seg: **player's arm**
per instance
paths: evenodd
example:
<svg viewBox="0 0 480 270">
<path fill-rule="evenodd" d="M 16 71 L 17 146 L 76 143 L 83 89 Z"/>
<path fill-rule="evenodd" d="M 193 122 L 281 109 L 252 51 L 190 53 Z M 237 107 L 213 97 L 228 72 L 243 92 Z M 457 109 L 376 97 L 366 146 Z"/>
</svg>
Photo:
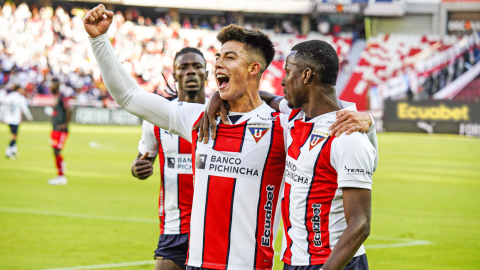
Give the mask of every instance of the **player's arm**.
<svg viewBox="0 0 480 270">
<path fill-rule="evenodd" d="M 146 121 L 143 121 L 142 126 L 142 136 L 139 142 L 138 147 L 138 155 L 132 164 L 131 169 L 132 175 L 138 179 L 143 180 L 147 178 L 153 174 L 153 164 L 158 152 L 158 142 L 155 135 L 154 129 L 155 129 L 154 125 Z"/>
<path fill-rule="evenodd" d="M 278 112 L 280 111 L 280 104 L 283 99 L 284 101 L 284 98 L 280 96 L 275 95 L 265 91 L 259 91 L 260 98 L 268 105 L 272 108 Z"/>
<path fill-rule="evenodd" d="M 65 123 L 59 124 L 58 123 L 58 128 L 61 130 L 67 130 L 68 128 L 69 123 L 71 119 L 72 110 L 70 105 L 68 99 L 62 96 L 61 95 L 62 101 L 62 103 L 66 114 Z"/>
<path fill-rule="evenodd" d="M 350 262 L 357 251 L 370 234 L 371 206 L 371 190 L 356 188 L 343 188 L 343 201 L 347 227 L 334 248 L 329 258 L 322 268 L 324 270 L 339 270 L 344 269 L 346 265 Z"/>
<path fill-rule="evenodd" d="M 113 98 L 123 109 L 169 131 L 170 111 L 170 102 L 166 99 L 157 95 L 142 90 L 119 61 L 111 45 L 106 33 L 113 19 L 113 12 L 106 10 L 104 6 L 101 4 L 88 12 L 83 20 L 85 29 L 89 36 L 94 55 L 98 63 L 102 77 L 108 90 Z"/>
<path fill-rule="evenodd" d="M 21 104 L 22 104 L 21 107 L 23 113 L 29 121 L 33 121 L 33 117 L 28 107 L 27 102 L 25 98 L 23 98 Z"/>
<path fill-rule="evenodd" d="M 374 166 L 374 162 L 377 151 L 371 144 L 368 139 L 366 134 L 356 132 L 348 136 L 342 136 L 333 140 L 331 147 L 331 164 L 337 172 L 338 187 L 343 189 L 343 198 L 344 210 L 347 226 L 333 250 L 328 260 L 322 268 L 324 270 L 342 270 L 351 260 L 360 247 L 370 234 L 372 177 Z"/>
</svg>

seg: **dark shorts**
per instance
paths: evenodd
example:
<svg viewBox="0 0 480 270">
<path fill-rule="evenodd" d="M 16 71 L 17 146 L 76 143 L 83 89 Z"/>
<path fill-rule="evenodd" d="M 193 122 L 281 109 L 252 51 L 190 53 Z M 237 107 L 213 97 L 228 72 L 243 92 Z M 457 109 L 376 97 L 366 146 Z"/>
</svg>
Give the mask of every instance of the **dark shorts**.
<svg viewBox="0 0 480 270">
<path fill-rule="evenodd" d="M 187 259 L 188 245 L 189 238 L 188 234 L 170 235 L 164 234 L 160 235 L 158 244 L 154 257 L 157 260 L 171 260 L 184 269 L 187 269 L 185 264 Z"/>
<path fill-rule="evenodd" d="M 9 125 L 10 127 L 11 133 L 16 135 L 18 132 L 19 125 Z"/>
<path fill-rule="evenodd" d="M 369 269 L 366 254 L 364 254 L 353 258 L 347 265 L 343 270 L 367 270 Z M 287 264 L 284 264 L 284 270 L 319 270 L 324 265 L 297 266 L 291 266 Z"/>
</svg>

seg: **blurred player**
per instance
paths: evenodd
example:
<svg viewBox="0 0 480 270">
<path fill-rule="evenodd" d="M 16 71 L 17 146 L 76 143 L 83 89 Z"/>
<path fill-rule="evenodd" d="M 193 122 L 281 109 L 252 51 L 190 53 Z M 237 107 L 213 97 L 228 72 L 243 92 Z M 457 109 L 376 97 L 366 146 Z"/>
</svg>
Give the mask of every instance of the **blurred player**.
<svg viewBox="0 0 480 270">
<path fill-rule="evenodd" d="M 206 144 L 197 143 L 198 132 L 190 130 L 203 115 L 205 105 L 186 103 L 172 104 L 165 99 L 142 90 L 131 77 L 117 58 L 106 34 L 114 14 L 106 10 L 102 4 L 87 13 L 84 19 L 84 26 L 90 37 L 90 41 L 104 80 L 111 95 L 122 108 L 144 119 L 181 136 L 192 143 L 195 150 L 194 161 L 194 188 L 187 269 L 272 269 L 274 254 L 274 242 L 279 222 L 279 198 L 285 165 L 285 130 L 288 120 L 261 101 L 258 91 L 261 76 L 272 60 L 275 52 L 272 43 L 266 35 L 257 30 L 249 30 L 233 25 L 226 27 L 219 32 L 217 38 L 222 44 L 220 51 L 216 53 L 215 74 L 221 97 L 228 101 L 231 112 L 219 127 L 216 139 Z"/>
<path fill-rule="evenodd" d="M 69 106 L 69 101 L 59 90 L 60 85 L 58 80 L 54 80 L 52 86 L 51 91 L 55 98 L 55 103 L 54 110 L 52 115 L 52 119 L 53 129 L 51 133 L 51 144 L 53 148 L 55 157 L 55 162 L 57 170 L 57 175 L 55 178 L 48 180 L 48 184 L 55 185 L 67 185 L 67 179 L 65 175 L 65 162 L 61 154 L 61 151 L 65 145 L 68 134 L 68 125 L 70 120 L 71 114 L 71 110 Z"/>
<path fill-rule="evenodd" d="M 22 120 L 22 112 L 29 121 L 33 121 L 33 118 L 28 107 L 26 99 L 24 95 L 25 90 L 20 86 L 18 85 L 13 88 L 12 92 L 5 96 L 1 108 L 2 112 L 0 114 L 2 116 L 3 122 L 9 125 L 11 133 L 11 139 L 9 144 L 6 149 L 5 153 L 6 157 L 11 159 L 15 159 L 17 152 L 17 148 L 16 141 L 18 134 L 19 125 L 21 124 Z"/>
<path fill-rule="evenodd" d="M 142 137 L 138 146 L 139 155 L 132 165 L 132 174 L 141 180 L 146 179 L 153 173 L 152 165 L 158 153 L 159 157 L 161 180 L 159 203 L 160 235 L 154 257 L 156 261 L 155 270 L 166 270 L 185 269 L 188 247 L 188 235 L 190 228 L 190 219 L 193 196 L 192 147 L 191 143 L 177 135 L 171 134 L 166 130 L 157 127 L 147 121 L 143 121 L 142 128 Z M 206 100 L 205 95 L 205 81 L 209 75 L 206 69 L 206 62 L 202 53 L 197 49 L 188 47 L 181 50 L 175 55 L 173 76 L 178 84 L 178 98 L 170 102 L 174 103 L 183 101 L 187 102 L 204 104 Z"/>
</svg>

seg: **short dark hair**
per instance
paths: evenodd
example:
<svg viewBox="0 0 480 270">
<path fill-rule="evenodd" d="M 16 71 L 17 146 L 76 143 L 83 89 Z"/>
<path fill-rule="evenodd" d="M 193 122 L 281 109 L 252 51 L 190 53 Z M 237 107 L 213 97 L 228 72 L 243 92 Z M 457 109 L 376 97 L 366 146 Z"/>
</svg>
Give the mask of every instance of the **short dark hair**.
<svg viewBox="0 0 480 270">
<path fill-rule="evenodd" d="M 266 34 L 257 29 L 249 30 L 237 25 L 232 24 L 225 27 L 217 34 L 217 40 L 221 42 L 222 45 L 229 41 L 236 41 L 241 42 L 245 44 L 248 50 L 254 51 L 258 53 L 262 56 L 265 61 L 264 65 L 266 66 L 262 67 L 262 72 L 265 71 L 272 61 L 274 57 L 275 53 L 274 45 L 273 44 Z"/>
<path fill-rule="evenodd" d="M 22 88 L 20 85 L 16 85 L 13 87 L 13 91 L 17 91 Z"/>
<path fill-rule="evenodd" d="M 205 60 L 203 53 L 199 50 L 195 48 L 191 47 L 185 47 L 176 53 L 174 59 L 174 64 L 176 60 L 176 59 L 182 55 L 188 53 L 194 53 L 198 54 Z"/>
<path fill-rule="evenodd" d="M 336 82 L 339 70 L 339 61 L 338 56 L 335 50 L 331 45 L 326 42 L 318 40 L 312 40 L 308 41 L 302 42 L 293 47 L 291 51 L 297 51 L 294 58 L 299 57 L 303 60 L 312 65 L 319 71 L 319 78 L 320 82 L 326 84 L 334 86 Z"/>
</svg>

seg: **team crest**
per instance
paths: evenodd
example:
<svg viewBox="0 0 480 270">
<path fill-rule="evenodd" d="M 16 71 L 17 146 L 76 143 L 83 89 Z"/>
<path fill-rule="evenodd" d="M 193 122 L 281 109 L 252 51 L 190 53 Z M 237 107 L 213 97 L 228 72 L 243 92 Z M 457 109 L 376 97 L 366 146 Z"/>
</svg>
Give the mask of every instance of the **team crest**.
<svg viewBox="0 0 480 270">
<path fill-rule="evenodd" d="M 269 129 L 269 128 L 254 127 L 250 127 L 247 129 L 249 129 L 253 137 L 256 142 L 256 143 L 266 134 Z"/>
<path fill-rule="evenodd" d="M 327 138 L 319 135 L 313 134 L 312 134 L 310 142 L 309 151 L 311 151 L 316 145 L 321 144 L 319 143 Z"/>
</svg>

